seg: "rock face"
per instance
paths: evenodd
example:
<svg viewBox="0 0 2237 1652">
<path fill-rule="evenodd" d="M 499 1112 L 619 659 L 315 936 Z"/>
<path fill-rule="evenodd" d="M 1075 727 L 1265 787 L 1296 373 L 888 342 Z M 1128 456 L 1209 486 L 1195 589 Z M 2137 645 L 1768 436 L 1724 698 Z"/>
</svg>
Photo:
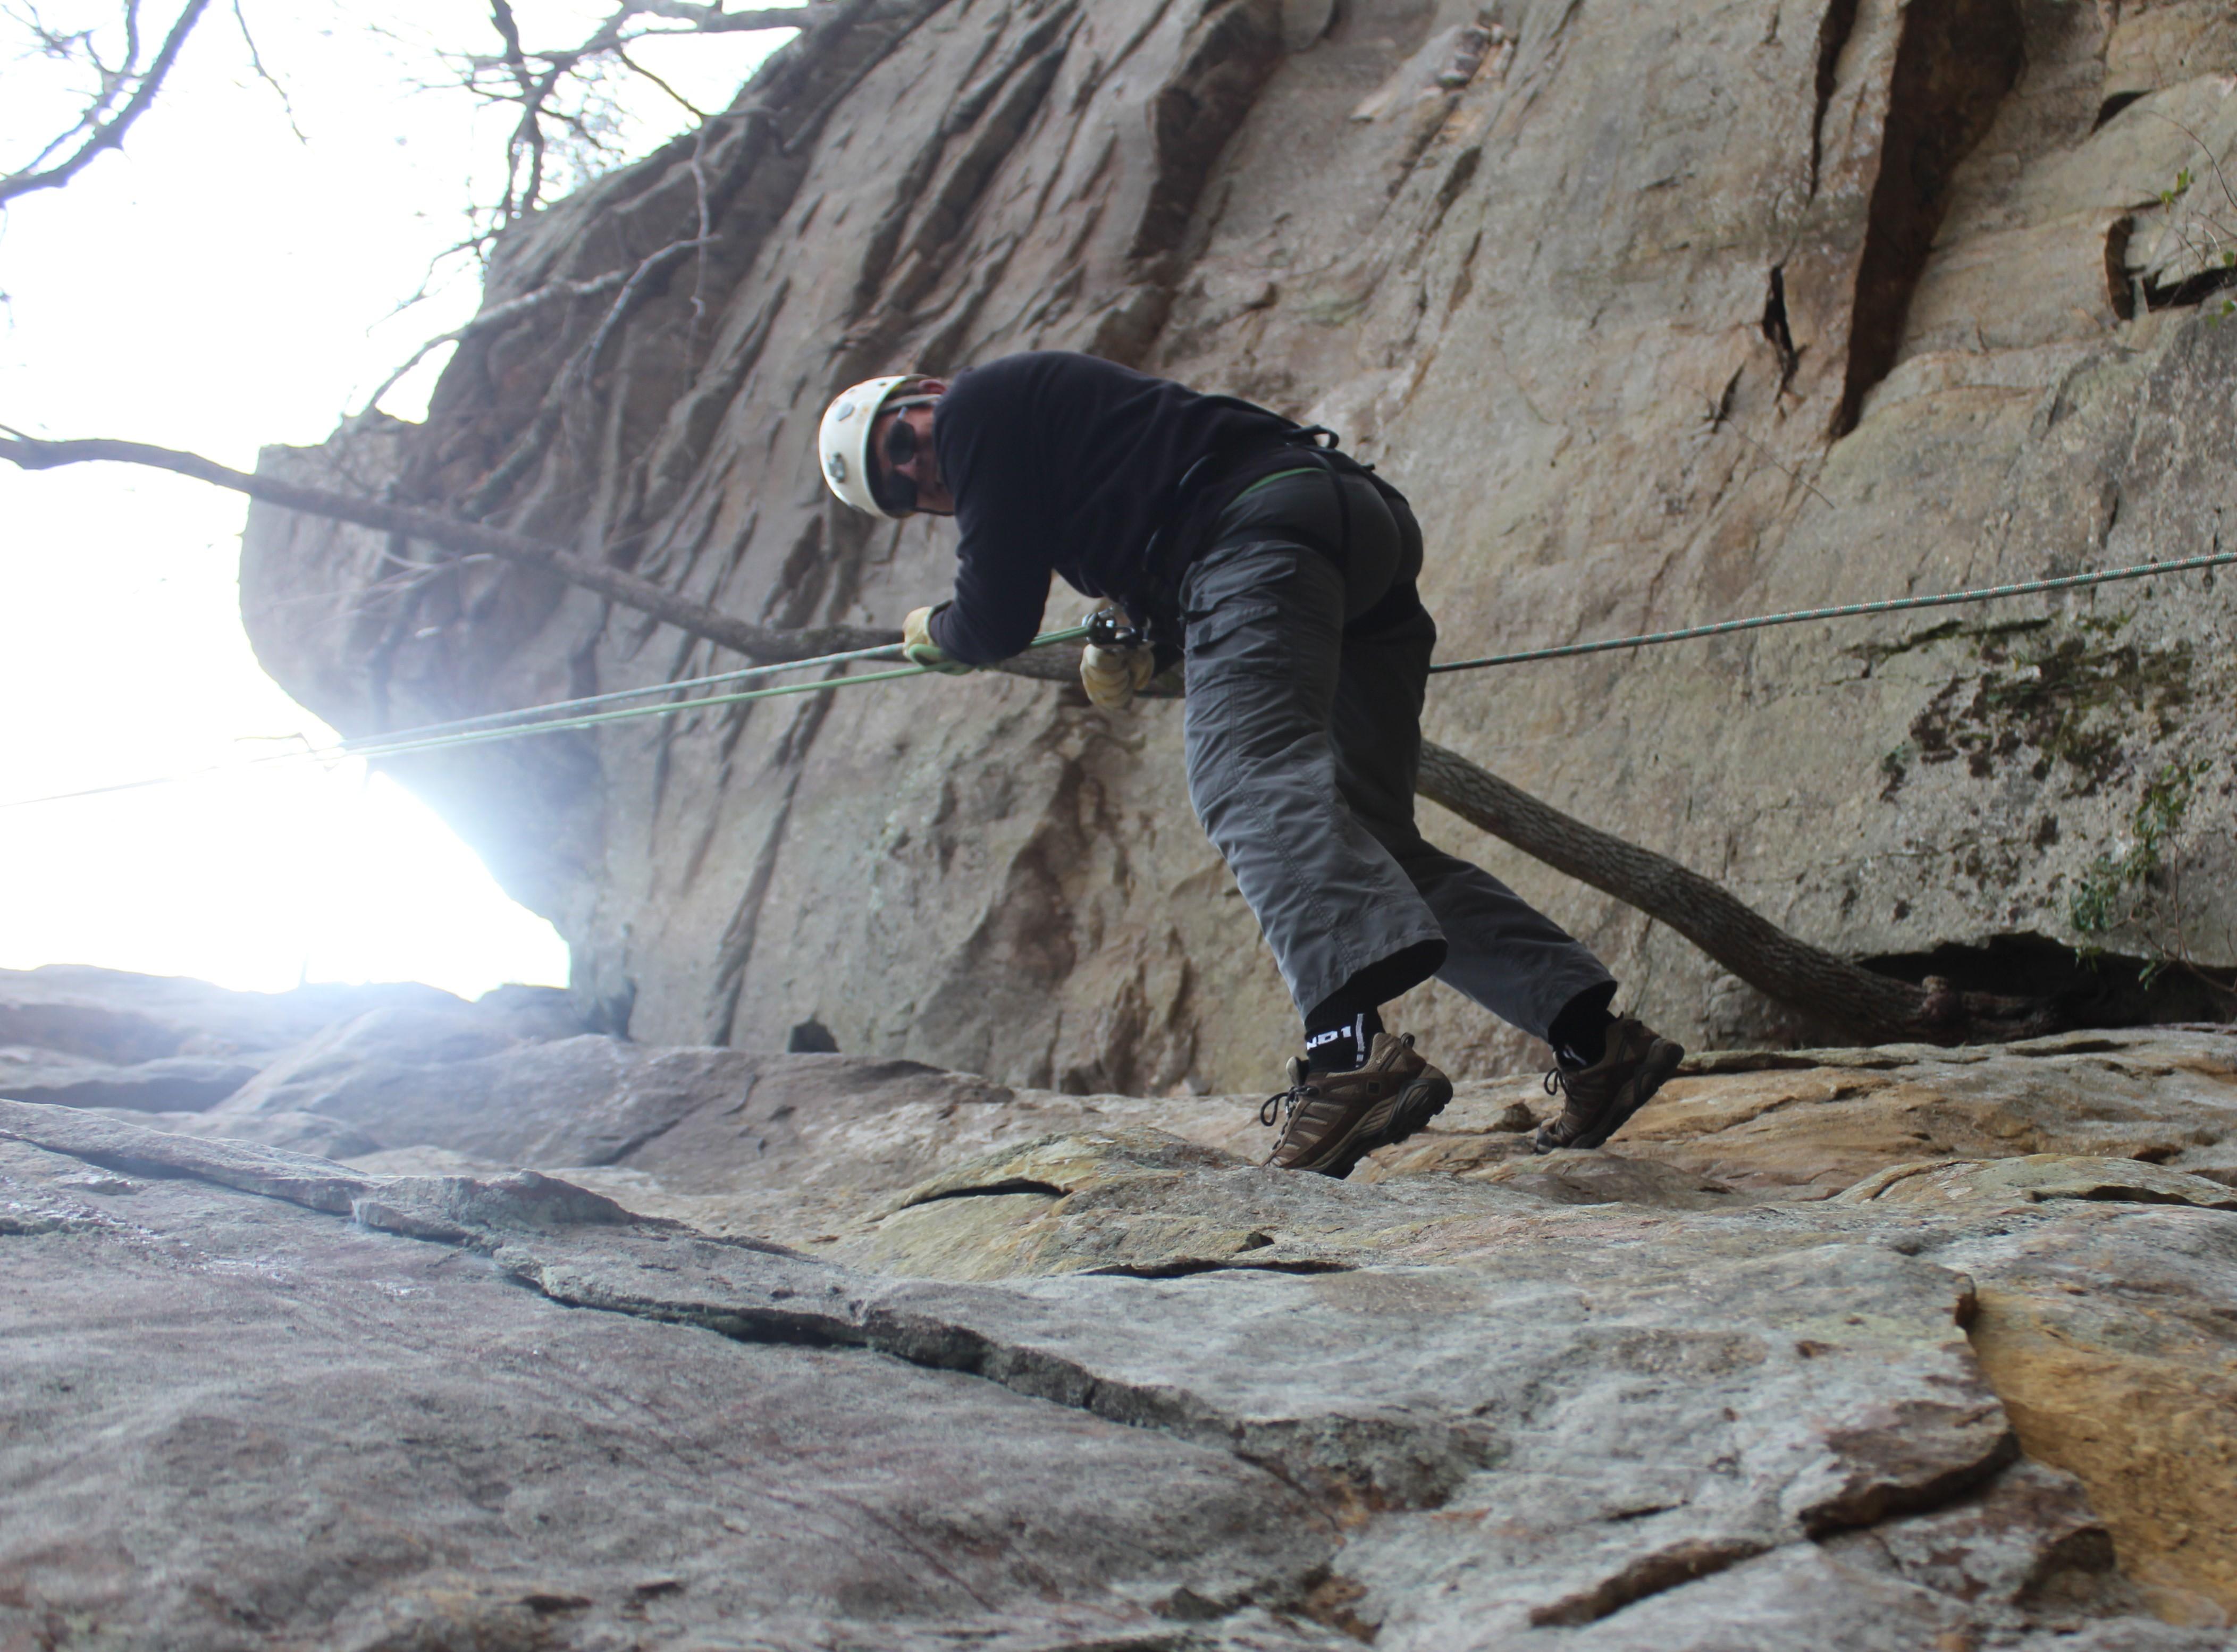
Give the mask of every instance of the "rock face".
<svg viewBox="0 0 2237 1652">
<path fill-rule="evenodd" d="M 812 431 L 832 390 L 898 363 L 943 371 L 1030 346 L 1082 347 L 1333 425 L 1415 499 L 1432 545 L 1424 587 L 1451 656 L 2201 553 L 2223 543 L 2237 330 L 2212 326 L 2234 210 L 2218 183 L 2237 132 L 2237 30 L 2210 0 L 2079 6 L 2059 0 L 1614 0 L 861 1 L 775 57 L 733 115 L 518 227 L 498 248 L 487 298 L 505 313 L 460 346 L 423 428 L 376 420 L 267 466 L 499 521 L 768 624 L 887 623 L 947 589 L 947 529 L 849 517 L 818 485 Z M 1171 705 L 1113 717 L 1032 682 L 943 679 L 415 759 L 398 766 L 570 939 L 587 1014 L 661 1042 L 768 1044 L 816 1017 L 846 1051 L 914 1057 L 1063 1090 L 1235 1089 L 1263 1081 L 1292 1025 L 1253 925 L 1187 811 Z M 2193 575 L 2084 594 L 1436 679 L 1429 732 L 1583 819 L 1678 857 L 1813 941 L 1994 988 L 2075 940 L 2205 968 L 2233 966 L 2227 582 Z M 244 550 L 244 612 L 267 668 L 322 715 L 353 733 L 692 675 L 730 658 L 538 576 L 474 563 L 404 578 L 384 537 L 257 510 Z M 1666 931 L 1442 818 L 1432 833 L 1490 864 L 1604 952 L 1649 1018 L 1693 1044 L 1759 1038 L 1766 1008 Z M 1504 1071 L 1525 1054 L 1518 1038 L 1436 987 L 1402 1009 L 1453 1070 Z M 718 240 L 689 250 L 703 197 Z"/>
<path fill-rule="evenodd" d="M 413 984 L 353 987 L 314 984 L 281 994 L 241 993 L 187 979 L 145 977 L 89 966 L 54 965 L 27 971 L 0 971 L 0 1098 L 188 1118 L 227 1102 L 258 1107 L 271 1131 L 291 1089 L 339 1064 L 358 1074 L 365 1053 L 376 1049 L 385 1062 L 453 1061 L 587 1031 L 563 991 L 518 985 L 501 987 L 472 1004 L 440 990 Z M 320 1138 L 320 1148 L 335 1151 L 340 1138 Z"/>
<path fill-rule="evenodd" d="M 1376 1155 L 1343 1182 L 1259 1168 L 1255 1101 L 1020 1091 L 900 1061 L 544 1037 L 478 1049 L 380 1010 L 279 1053 L 243 1090 L 200 1114 L 0 1102 L 0 1646 L 249 1649 L 926 1648 L 1603 1649 L 2225 1649 L 2237 1607 L 2237 1034 L 2157 1030 L 1977 1051 L 1839 1050 L 1700 1059 L 1602 1152 L 1530 1155 L 1524 1080 L 1467 1084 L 1435 1131 Z M 274 1132 L 321 1129 L 335 1158 L 268 1145 Z"/>
</svg>

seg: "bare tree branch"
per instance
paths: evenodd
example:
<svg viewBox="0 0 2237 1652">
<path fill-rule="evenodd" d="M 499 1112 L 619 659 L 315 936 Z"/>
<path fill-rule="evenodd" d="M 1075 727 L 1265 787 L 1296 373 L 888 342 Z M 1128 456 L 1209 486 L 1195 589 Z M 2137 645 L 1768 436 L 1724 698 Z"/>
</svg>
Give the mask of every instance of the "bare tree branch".
<svg viewBox="0 0 2237 1652">
<path fill-rule="evenodd" d="M 491 16 L 501 45 L 498 52 L 449 55 L 465 89 L 487 101 L 517 105 L 521 112 L 507 139 L 507 174 L 505 191 L 492 214 L 498 228 L 539 207 L 562 165 L 582 175 L 594 169 L 591 159 L 610 154 L 617 116 L 610 94 L 602 91 L 610 69 L 640 76 L 703 122 L 707 117 L 663 79 L 629 54 L 636 43 L 671 37 L 819 27 L 847 10 L 832 0 L 795 7 L 762 7 L 738 12 L 683 0 L 624 0 L 580 42 L 559 48 L 531 49 L 524 40 L 510 0 L 491 0 Z M 657 20 L 643 27 L 630 27 L 639 17 Z"/>
<path fill-rule="evenodd" d="M 643 0 L 624 9 L 627 14 L 654 16 L 690 23 L 690 32 L 711 33 L 757 31 L 782 28 L 808 27 L 822 23 L 841 9 L 839 5 L 828 3 L 794 7 L 763 8 L 737 12 L 725 12 L 719 4 L 693 4 L 685 0 Z M 670 33 L 683 31 L 646 31 Z"/>
<path fill-rule="evenodd" d="M 1730 971 L 1775 1000 L 1840 1029 L 1860 1041 L 1991 1042 L 2056 1031 L 2061 1019 L 2050 1003 L 1959 992 L 1934 977 L 1919 986 L 1876 973 L 1792 936 L 1740 901 L 1727 890 L 1682 865 L 1575 820 L 1446 747 L 1424 741 L 1417 791 L 1547 865 L 1618 898 L 1674 929 Z"/>
<path fill-rule="evenodd" d="M 29 169 L 0 177 L 0 205 L 41 189 L 62 188 L 102 151 L 119 148 L 129 130 L 154 102 L 186 40 L 206 10 L 209 0 L 188 0 L 153 59 L 144 70 L 137 69 L 137 3 L 127 6 L 127 60 L 118 71 L 102 70 L 105 84 L 75 131 L 89 130 L 89 135 L 66 159 L 43 170 Z M 128 82 L 135 87 L 128 101 L 112 114 L 107 112 L 116 90 Z M 42 161 L 54 152 L 51 145 L 41 156 Z"/>
<path fill-rule="evenodd" d="M 1959 992 L 1938 979 L 1917 986 L 1875 973 L 1785 932 L 1719 885 L 1672 860 L 1577 821 L 1446 747 L 1424 742 L 1418 792 L 1548 865 L 1614 896 L 1686 937 L 1721 964 L 1775 1000 L 1868 1041 L 1986 1042 L 2043 1034 L 2062 1024 L 2055 1003 Z M 894 642 L 898 632 L 840 626 L 784 631 L 750 624 L 624 571 L 533 539 L 441 515 L 241 473 L 191 453 L 114 440 L 44 441 L 19 435 L 0 438 L 0 457 L 32 471 L 93 460 L 152 465 L 244 493 L 277 506 L 395 533 L 463 553 L 492 556 L 544 571 L 757 661 L 786 661 Z M 1051 648 L 1015 657 L 996 668 L 1011 675 L 1072 680 L 1078 669 L 1078 649 Z"/>
<path fill-rule="evenodd" d="M 663 78 L 630 57 L 624 48 L 616 47 L 616 58 L 633 72 L 653 85 L 678 105 L 696 120 L 703 123 L 710 118 L 708 112 L 701 109 L 686 98 Z"/>
<path fill-rule="evenodd" d="M 505 223 L 534 207 L 540 197 L 545 144 L 541 124 L 543 104 L 564 70 L 554 66 L 540 83 L 527 65 L 516 21 L 508 0 L 492 0 L 492 22 L 506 49 L 499 63 L 515 84 L 523 111 L 520 121 L 508 138 L 506 181 L 498 215 Z M 518 184 L 518 173 L 524 152 L 529 156 L 530 176 L 525 188 Z"/>
<path fill-rule="evenodd" d="M 255 76 L 270 88 L 278 98 L 291 132 L 300 145 L 309 142 L 295 121 L 292 102 L 285 88 L 263 63 L 239 0 L 232 0 L 232 11 Z"/>
<path fill-rule="evenodd" d="M 125 36 L 124 54 L 115 69 L 102 61 L 94 29 L 67 32 L 46 25 L 35 6 L 25 3 L 20 14 L 10 7 L 6 15 L 23 27 L 37 43 L 40 54 L 54 61 L 68 63 L 82 59 L 95 71 L 98 90 L 73 125 L 48 142 L 18 172 L 28 173 L 41 168 L 50 157 L 64 149 L 82 132 L 90 130 L 108 115 L 113 104 L 130 83 L 127 70 L 137 67 L 140 48 L 139 0 L 124 0 L 122 21 Z"/>
<path fill-rule="evenodd" d="M 556 281 L 480 313 L 459 327 L 426 340 L 368 396 L 363 411 L 375 410 L 381 398 L 433 351 L 445 345 L 460 342 L 475 333 L 533 312 L 558 299 L 597 296 L 624 286 L 634 272 L 617 268 L 597 278 L 576 281 Z"/>
<path fill-rule="evenodd" d="M 577 353 L 575 370 L 579 376 L 586 378 L 593 371 L 607 341 L 630 312 L 647 281 L 660 269 L 688 252 L 696 250 L 714 238 L 703 236 L 672 243 L 640 261 L 622 286 L 594 334 Z M 707 215 L 703 202 L 700 219 L 703 226 Z"/>
<path fill-rule="evenodd" d="M 43 470 L 85 462 L 121 462 L 169 471 L 294 510 L 399 534 L 465 554 L 485 554 L 540 569 L 759 661 L 781 661 L 898 642 L 899 632 L 838 626 L 811 631 L 781 631 L 745 622 L 613 567 L 589 560 L 550 543 L 436 512 L 341 494 L 235 471 L 198 455 L 138 443 L 103 439 L 51 441 L 19 436 L 0 438 L 0 457 L 26 470 Z"/>
<path fill-rule="evenodd" d="M 597 296 L 620 289 L 591 339 L 571 359 L 568 373 L 578 378 L 588 376 L 612 332 L 624 318 L 646 281 L 669 263 L 711 242 L 716 238 L 703 234 L 708 214 L 702 205 L 702 236 L 667 244 L 630 267 L 586 280 L 554 282 L 481 313 L 459 327 L 426 340 L 371 393 L 361 411 L 373 411 L 381 398 L 432 351 L 541 308 L 557 299 Z"/>
<path fill-rule="evenodd" d="M 535 417 L 468 500 L 469 511 L 478 510 L 538 457 L 564 425 L 562 401 L 586 381 L 615 330 L 626 320 L 655 275 L 683 253 L 705 247 L 713 240 L 711 188 L 705 162 L 709 141 L 734 123 L 768 122 L 781 154 L 793 148 L 769 111 L 756 105 L 702 112 L 672 84 L 630 54 L 629 45 L 645 39 L 782 29 L 813 30 L 855 10 L 836 0 L 735 12 L 685 0 L 625 0 L 577 44 L 550 51 L 531 49 L 524 41 L 511 0 L 492 0 L 491 19 L 502 47 L 498 54 L 444 54 L 468 93 L 519 109 L 507 136 L 506 177 L 501 198 L 492 207 L 471 209 L 472 234 L 434 256 L 419 290 L 391 312 L 398 314 L 428 296 L 437 268 L 461 252 L 480 256 L 511 222 L 535 209 L 555 182 L 554 163 L 566 161 L 578 175 L 591 170 L 584 155 L 607 153 L 612 113 L 601 103 L 601 70 L 610 66 L 646 80 L 699 123 L 689 159 L 696 194 L 696 227 L 642 258 L 634 267 L 573 282 L 556 282 L 486 312 L 419 345 L 366 398 L 363 411 L 370 411 L 431 353 L 561 298 L 617 293 L 587 345 L 571 352 Z M 699 285 L 691 294 L 693 340 L 705 318 Z M 626 25 L 641 16 L 682 26 L 630 29 Z M 557 102 L 571 84 L 580 93 L 574 109 Z M 571 141 L 556 148 L 546 121 Z"/>
</svg>

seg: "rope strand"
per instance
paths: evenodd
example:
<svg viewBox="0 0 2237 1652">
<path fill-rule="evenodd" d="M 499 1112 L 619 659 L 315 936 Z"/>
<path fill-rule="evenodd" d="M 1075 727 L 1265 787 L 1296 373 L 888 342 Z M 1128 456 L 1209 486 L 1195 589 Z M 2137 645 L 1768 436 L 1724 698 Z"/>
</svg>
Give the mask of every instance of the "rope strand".
<svg viewBox="0 0 2237 1652">
<path fill-rule="evenodd" d="M 381 760 L 540 734 L 577 731 L 646 716 L 661 716 L 926 675 L 932 668 L 912 665 L 887 671 L 780 685 L 727 694 L 697 694 L 655 705 L 622 706 L 620 702 L 791 671 L 827 668 L 891 655 L 901 644 L 888 644 L 798 661 L 774 663 L 344 740 L 335 747 L 288 752 L 169 775 L 1 803 L 3 810 L 141 789 L 247 767 L 303 760 Z M 1983 602 L 2237 564 L 2237 552 L 2216 552 L 2186 558 L 1965 590 L 1763 615 L 1693 627 L 1432 664 L 1434 675 L 1543 661 L 1723 635 L 1771 627 Z M 1084 637 L 1088 628 L 1077 626 L 1040 635 L 1027 648 L 1038 648 Z"/>
<path fill-rule="evenodd" d="M 661 706 L 630 708 L 526 725 L 445 734 L 432 738 L 416 739 L 400 735 L 390 740 L 331 748 L 335 755 L 374 760 L 540 734 L 577 730 L 645 716 L 676 714 L 683 712 L 885 681 L 927 674 L 933 668 L 912 665 L 890 671 L 795 683 L 723 695 L 697 696 Z"/>
<path fill-rule="evenodd" d="M 551 714 L 778 672 L 835 667 L 891 653 L 902 645 L 898 643 L 750 668 L 705 677 L 532 707 L 341 741 L 334 747 L 307 747 L 135 780 L 0 802 L 2 811 L 180 783 L 215 774 L 309 760 L 329 764 L 353 759 L 374 760 L 538 734 L 577 730 L 639 717 L 674 715 L 695 710 L 927 675 L 934 668 L 911 665 L 890 671 L 822 679 L 722 695 L 696 695 L 658 705 L 632 707 L 570 717 L 554 717 Z M 1084 624 L 1042 634 L 1027 645 L 1028 651 L 1079 639 L 1088 629 Z"/>
<path fill-rule="evenodd" d="M 799 661 L 762 665 L 696 677 L 432 724 L 386 735 L 359 737 L 341 743 L 353 753 L 364 746 L 388 740 L 510 726 L 523 720 L 576 713 L 593 708 L 794 670 L 892 655 L 904 645 L 898 642 Z"/>
<path fill-rule="evenodd" d="M 2237 563 L 2237 552 L 2217 552 L 2167 563 L 2152 562 L 2118 569 L 1970 590 L 1773 614 L 1654 633 L 1433 664 L 1431 673 L 1446 673 L 1545 661 L 1702 638 L 1779 625 L 1963 604 L 2096 585 Z"/>
</svg>

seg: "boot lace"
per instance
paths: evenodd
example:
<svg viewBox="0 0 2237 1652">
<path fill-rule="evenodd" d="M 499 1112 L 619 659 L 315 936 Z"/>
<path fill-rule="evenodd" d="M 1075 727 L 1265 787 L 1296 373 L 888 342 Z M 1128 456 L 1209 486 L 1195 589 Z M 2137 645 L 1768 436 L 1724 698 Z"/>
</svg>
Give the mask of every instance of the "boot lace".
<svg viewBox="0 0 2237 1652">
<path fill-rule="evenodd" d="M 1258 1116 L 1262 1126 L 1270 1127 L 1293 1116 L 1299 1106 L 1308 1098 L 1318 1093 L 1316 1087 L 1307 1082 L 1269 1096 L 1261 1105 Z"/>
</svg>

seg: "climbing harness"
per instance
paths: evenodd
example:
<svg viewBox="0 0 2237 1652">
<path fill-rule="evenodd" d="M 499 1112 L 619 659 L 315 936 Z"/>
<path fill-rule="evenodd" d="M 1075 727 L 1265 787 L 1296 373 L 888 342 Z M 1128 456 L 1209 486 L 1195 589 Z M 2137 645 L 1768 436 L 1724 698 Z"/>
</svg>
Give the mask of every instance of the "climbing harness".
<svg viewBox="0 0 2237 1652">
<path fill-rule="evenodd" d="M 901 645 L 895 643 L 731 671 L 436 724 L 144 780 L 0 803 L 2 810 L 148 787 L 240 769 L 292 761 L 386 759 L 547 733 L 575 731 L 643 717 L 662 716 L 930 675 L 934 668 L 914 665 L 853 675 L 827 676 L 725 694 L 676 695 L 684 691 L 791 672 L 832 669 L 855 662 L 896 656 Z M 1676 629 L 1432 664 L 1431 674 L 1474 670 L 1643 648 L 1784 625 L 1975 603 L 2237 565 L 2237 552 L 2217 551 L 2189 557 L 1972 589 L 1770 614 Z M 1041 634 L 1027 648 L 1036 649 L 1089 636 L 1085 624 Z"/>
</svg>

